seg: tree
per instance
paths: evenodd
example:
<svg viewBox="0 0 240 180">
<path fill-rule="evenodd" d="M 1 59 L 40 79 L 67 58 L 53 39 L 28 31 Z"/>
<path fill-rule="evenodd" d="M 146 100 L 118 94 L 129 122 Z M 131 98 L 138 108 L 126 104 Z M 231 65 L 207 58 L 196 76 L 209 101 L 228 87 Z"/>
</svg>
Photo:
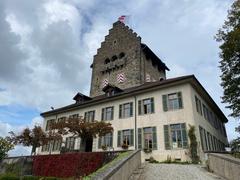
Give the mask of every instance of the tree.
<svg viewBox="0 0 240 180">
<path fill-rule="evenodd" d="M 228 15 L 225 21 L 223 26 L 219 30 L 216 36 L 217 41 L 222 43 L 220 46 L 221 51 L 220 54 L 220 68 L 222 73 L 221 76 L 222 83 L 221 84 L 224 90 L 224 93 L 222 98 L 223 102 L 230 104 L 226 107 L 232 110 L 231 116 L 235 118 L 240 118 L 240 0 L 236 0 L 232 5 L 230 10 L 228 11 Z"/>
<path fill-rule="evenodd" d="M 14 145 L 6 138 L 0 137 L 0 161 L 5 157 L 7 156 L 7 152 L 14 148 Z"/>
<path fill-rule="evenodd" d="M 199 158 L 197 150 L 198 145 L 197 142 L 195 134 L 195 126 L 189 125 L 190 129 L 189 127 L 188 135 L 190 140 L 190 156 L 191 158 L 193 163 L 196 164 L 199 162 Z"/>
<path fill-rule="evenodd" d="M 47 132 L 44 132 L 40 126 L 34 126 L 34 128 L 32 129 L 26 128 L 19 134 L 18 135 L 11 131 L 12 132 L 9 132 L 11 136 L 8 138 L 15 144 L 21 144 L 24 146 L 32 146 L 32 148 L 31 155 L 36 153 L 36 148 L 42 146 L 46 144 L 50 141 L 57 139 L 61 139 L 62 137 L 58 134 L 52 131 Z"/>
<path fill-rule="evenodd" d="M 230 142 L 231 151 L 234 152 L 240 152 L 240 138 L 237 138 L 233 140 Z"/>
<path fill-rule="evenodd" d="M 64 121 L 62 121 L 56 122 L 52 124 L 52 129 L 57 129 L 57 132 L 62 135 L 72 134 L 73 137 L 77 137 L 81 138 L 81 141 L 85 143 L 87 141 L 97 137 L 101 137 L 107 134 L 107 133 L 111 133 L 113 130 L 113 129 L 110 123 L 106 123 L 102 121 L 99 121 L 87 122 L 81 117 L 77 117 L 79 118 L 69 118 Z"/>
</svg>

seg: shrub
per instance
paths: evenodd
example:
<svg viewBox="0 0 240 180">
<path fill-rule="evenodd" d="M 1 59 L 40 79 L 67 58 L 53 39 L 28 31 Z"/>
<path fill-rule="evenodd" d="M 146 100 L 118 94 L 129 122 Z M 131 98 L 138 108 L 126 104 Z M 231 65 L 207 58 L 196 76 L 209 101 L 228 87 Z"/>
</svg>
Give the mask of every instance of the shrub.
<svg viewBox="0 0 240 180">
<path fill-rule="evenodd" d="M 160 163 L 156 160 L 151 156 L 149 159 L 149 163 Z"/>
<path fill-rule="evenodd" d="M 195 127 L 190 125 L 189 124 L 190 128 L 188 132 L 188 135 L 190 139 L 190 156 L 192 160 L 192 163 L 197 164 L 198 164 L 200 160 L 198 155 L 197 148 L 197 142 L 195 134 Z"/>
<path fill-rule="evenodd" d="M 105 157 L 105 153 L 103 152 L 92 152 L 90 153 L 70 153 L 55 155 L 46 155 L 34 156 L 33 159 L 33 175 L 37 176 L 50 177 L 60 177 L 64 178 L 69 177 L 78 177 L 82 176 L 87 175 L 95 171 L 102 166 L 106 159 Z M 54 179 L 50 179 L 48 180 L 52 180 Z"/>
<path fill-rule="evenodd" d="M 20 178 L 15 175 L 11 174 L 5 174 L 0 176 L 0 180 L 20 180 Z"/>
<path fill-rule="evenodd" d="M 5 167 L 5 172 L 6 174 L 10 174 L 18 176 L 20 175 L 22 169 L 19 163 L 13 163 L 7 164 L 6 162 Z"/>
</svg>

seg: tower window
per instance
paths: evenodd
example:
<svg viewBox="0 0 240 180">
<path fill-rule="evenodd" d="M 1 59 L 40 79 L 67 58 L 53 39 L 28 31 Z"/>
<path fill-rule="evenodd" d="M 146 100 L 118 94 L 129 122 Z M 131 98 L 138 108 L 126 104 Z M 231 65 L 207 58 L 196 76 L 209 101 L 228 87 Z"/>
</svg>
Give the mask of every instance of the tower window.
<svg viewBox="0 0 240 180">
<path fill-rule="evenodd" d="M 114 55 L 111 60 L 113 61 L 117 60 L 117 56 L 115 55 Z"/>
<path fill-rule="evenodd" d="M 124 51 L 123 53 L 122 51 L 119 55 L 119 59 L 123 58 L 125 55 Z"/>
<path fill-rule="evenodd" d="M 110 59 L 108 58 L 105 59 L 105 64 L 106 64 L 110 63 Z"/>
</svg>

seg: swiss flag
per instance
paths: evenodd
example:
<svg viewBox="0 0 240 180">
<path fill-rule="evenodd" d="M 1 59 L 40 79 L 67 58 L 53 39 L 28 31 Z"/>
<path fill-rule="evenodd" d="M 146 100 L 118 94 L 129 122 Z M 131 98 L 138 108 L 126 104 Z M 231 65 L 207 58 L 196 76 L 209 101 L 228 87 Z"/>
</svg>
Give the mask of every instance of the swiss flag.
<svg viewBox="0 0 240 180">
<path fill-rule="evenodd" d="M 123 23 L 125 23 L 127 16 L 125 15 L 123 15 L 119 17 L 118 20 Z"/>
</svg>

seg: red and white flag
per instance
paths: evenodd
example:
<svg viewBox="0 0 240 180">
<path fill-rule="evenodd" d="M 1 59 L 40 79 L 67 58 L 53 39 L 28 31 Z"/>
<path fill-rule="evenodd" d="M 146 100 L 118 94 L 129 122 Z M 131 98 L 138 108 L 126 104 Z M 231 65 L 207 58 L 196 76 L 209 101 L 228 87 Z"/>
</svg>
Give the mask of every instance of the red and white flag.
<svg viewBox="0 0 240 180">
<path fill-rule="evenodd" d="M 124 15 L 123 15 L 119 17 L 118 20 L 123 23 L 128 23 L 129 17 L 130 16 Z"/>
</svg>

